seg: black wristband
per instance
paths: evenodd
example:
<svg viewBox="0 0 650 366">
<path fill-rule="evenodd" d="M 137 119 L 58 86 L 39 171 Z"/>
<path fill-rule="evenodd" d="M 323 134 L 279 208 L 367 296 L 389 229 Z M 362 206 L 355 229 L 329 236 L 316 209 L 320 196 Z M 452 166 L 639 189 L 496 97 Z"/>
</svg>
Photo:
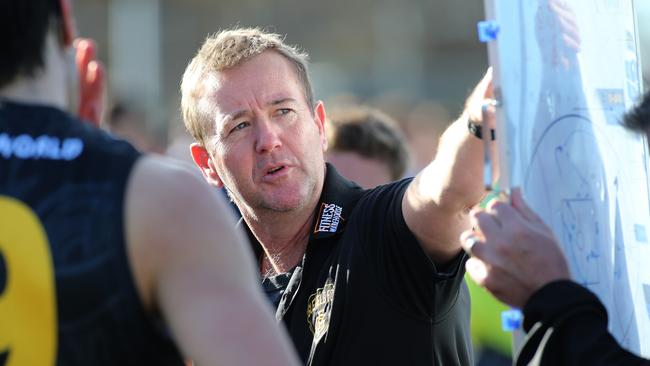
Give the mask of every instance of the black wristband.
<svg viewBox="0 0 650 366">
<path fill-rule="evenodd" d="M 468 119 L 468 129 L 470 133 L 479 139 L 482 139 L 482 125 L 477 124 Z M 490 129 L 491 139 L 493 142 L 495 139 L 495 131 L 494 129 Z"/>
</svg>

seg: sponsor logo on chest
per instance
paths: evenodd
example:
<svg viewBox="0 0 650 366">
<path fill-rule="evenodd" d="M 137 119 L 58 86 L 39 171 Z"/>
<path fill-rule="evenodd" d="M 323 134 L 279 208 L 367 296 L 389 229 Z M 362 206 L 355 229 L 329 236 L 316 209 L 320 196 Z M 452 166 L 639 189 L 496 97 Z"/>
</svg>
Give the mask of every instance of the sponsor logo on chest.
<svg viewBox="0 0 650 366">
<path fill-rule="evenodd" d="M 34 137 L 26 134 L 22 134 L 17 136 L 10 136 L 3 132 L 0 136 L 0 156 L 6 159 L 14 157 L 22 160 L 35 159 L 57 160 L 70 161 L 75 159 L 80 156 L 84 149 L 84 144 L 82 140 L 78 138 L 65 138 L 62 140 L 57 137 L 45 135 Z"/>
<path fill-rule="evenodd" d="M 314 232 L 329 232 L 331 233 L 336 232 L 341 219 L 342 207 L 335 204 L 322 203 L 319 215 L 319 219 Z"/>
<path fill-rule="evenodd" d="M 329 326 L 335 291 L 335 283 L 329 277 L 322 288 L 317 289 L 315 293 L 310 296 L 308 300 L 307 317 L 309 327 L 314 337 L 314 341 L 318 342 L 322 336 L 326 334 Z"/>
</svg>

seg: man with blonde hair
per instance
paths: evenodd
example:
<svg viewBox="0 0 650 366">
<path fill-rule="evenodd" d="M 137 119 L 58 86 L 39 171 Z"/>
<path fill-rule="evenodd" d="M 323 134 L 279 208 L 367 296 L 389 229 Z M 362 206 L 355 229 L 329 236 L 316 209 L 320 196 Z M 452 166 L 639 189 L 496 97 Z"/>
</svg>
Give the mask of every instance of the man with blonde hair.
<svg viewBox="0 0 650 366">
<path fill-rule="evenodd" d="M 445 133 L 436 159 L 416 177 L 366 190 L 342 178 L 331 165 L 325 163 L 324 154 L 327 147 L 324 103 L 314 101 L 307 70 L 307 55 L 285 44 L 280 36 L 255 29 L 232 29 L 208 37 L 187 68 L 182 81 L 182 111 L 186 126 L 197 141 L 190 147 L 193 159 L 209 182 L 218 187 L 225 187 L 242 213 L 243 225 L 253 242 L 265 291 L 277 308 L 276 318 L 284 322 L 303 361 L 310 365 L 402 364 L 419 365 L 472 363 L 468 331 L 469 319 L 467 293 L 460 291 L 465 258 L 457 238 L 468 225 L 467 211 L 483 197 L 483 184 L 481 178 L 483 142 L 467 128 L 471 112 L 466 112 Z M 479 85 L 469 105 L 475 106 L 488 94 L 490 78 L 488 74 Z M 481 126 L 480 113 L 472 112 L 473 132 Z"/>
</svg>

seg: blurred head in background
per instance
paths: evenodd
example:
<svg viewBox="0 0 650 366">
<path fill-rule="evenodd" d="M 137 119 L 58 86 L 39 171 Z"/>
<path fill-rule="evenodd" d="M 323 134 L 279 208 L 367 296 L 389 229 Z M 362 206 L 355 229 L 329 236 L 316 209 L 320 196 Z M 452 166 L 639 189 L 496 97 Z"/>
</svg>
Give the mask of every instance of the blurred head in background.
<svg viewBox="0 0 650 366">
<path fill-rule="evenodd" d="M 410 155 L 406 140 L 396 122 L 386 114 L 376 109 L 359 105 L 334 108 L 328 116 L 328 123 L 326 127 L 328 142 L 327 160 L 334 165 L 341 174 L 366 188 L 370 188 L 402 178 L 408 169 L 410 162 Z"/>
<path fill-rule="evenodd" d="M 118 102 L 113 105 L 108 115 L 105 126 L 113 135 L 126 140 L 131 143 L 141 151 L 151 153 L 164 153 L 166 144 L 165 137 L 153 130 L 149 122 L 147 115 L 144 110 L 128 103 Z"/>
</svg>

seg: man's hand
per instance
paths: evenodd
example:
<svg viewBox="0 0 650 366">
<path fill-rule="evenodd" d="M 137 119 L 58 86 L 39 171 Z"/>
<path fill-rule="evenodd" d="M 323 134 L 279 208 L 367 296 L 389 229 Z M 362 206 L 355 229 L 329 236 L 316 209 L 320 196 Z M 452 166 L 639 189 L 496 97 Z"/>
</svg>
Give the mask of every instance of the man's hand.
<svg viewBox="0 0 650 366">
<path fill-rule="evenodd" d="M 486 288 L 501 301 L 516 307 L 523 307 L 532 294 L 546 284 L 556 280 L 571 278 L 568 266 L 556 239 L 548 226 L 526 205 L 519 190 L 512 190 L 512 205 L 499 200 L 492 201 L 485 210 L 477 210 L 472 213 L 472 222 L 477 231 L 465 231 L 461 236 L 461 244 L 471 256 L 466 265 L 466 270 L 476 283 Z"/>
<path fill-rule="evenodd" d="M 76 50 L 76 63 L 79 80 L 79 104 L 78 117 L 88 122 L 96 127 L 100 126 L 104 108 L 105 78 L 104 66 L 96 58 L 96 45 L 91 39 L 79 38 L 74 41 L 74 46 Z"/>
<path fill-rule="evenodd" d="M 485 125 L 489 128 L 495 128 L 495 115 L 493 106 L 489 106 L 488 121 L 483 121 L 482 106 L 488 101 L 494 98 L 493 87 L 493 74 L 492 69 L 490 66 L 481 80 L 476 86 L 466 101 L 463 115 L 470 119 L 472 122 Z"/>
</svg>

